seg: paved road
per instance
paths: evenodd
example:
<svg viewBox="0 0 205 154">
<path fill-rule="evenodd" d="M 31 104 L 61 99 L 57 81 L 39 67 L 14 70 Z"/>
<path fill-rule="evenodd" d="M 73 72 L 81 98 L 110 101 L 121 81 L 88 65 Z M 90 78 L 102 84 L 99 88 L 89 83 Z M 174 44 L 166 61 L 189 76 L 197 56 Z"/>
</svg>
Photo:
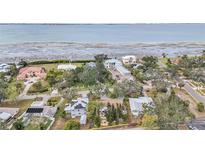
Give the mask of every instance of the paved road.
<svg viewBox="0 0 205 154">
<path fill-rule="evenodd" d="M 182 82 L 185 83 L 184 89 L 185 89 L 187 93 L 193 97 L 196 101 L 201 102 L 205 104 L 205 96 L 200 95 L 197 91 L 192 88 L 187 82 L 182 79 L 178 77 L 176 77 L 176 79 L 178 82 Z"/>
<path fill-rule="evenodd" d="M 184 89 L 196 100 L 199 102 L 201 102 L 205 104 L 205 97 L 200 95 L 200 94 L 193 89 L 188 83 L 185 83 Z"/>
<path fill-rule="evenodd" d="M 197 118 L 199 119 L 195 119 L 188 123 L 187 122 L 187 126 L 191 129 L 200 130 L 205 130 L 205 118 Z"/>
</svg>

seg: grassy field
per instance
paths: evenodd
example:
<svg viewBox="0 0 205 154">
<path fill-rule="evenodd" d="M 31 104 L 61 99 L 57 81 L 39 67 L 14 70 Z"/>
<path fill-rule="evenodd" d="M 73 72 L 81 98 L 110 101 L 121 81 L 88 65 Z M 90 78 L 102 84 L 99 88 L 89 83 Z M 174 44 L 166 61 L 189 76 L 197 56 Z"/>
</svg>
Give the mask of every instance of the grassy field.
<svg viewBox="0 0 205 154">
<path fill-rule="evenodd" d="M 17 117 L 21 115 L 22 113 L 26 111 L 29 106 L 30 108 L 30 106 L 33 102 L 33 100 L 22 100 L 24 101 L 20 101 L 14 102 L 16 101 L 6 102 L 0 103 L 0 107 L 16 108 L 18 108 L 20 109 L 19 112 L 16 116 Z"/>
</svg>

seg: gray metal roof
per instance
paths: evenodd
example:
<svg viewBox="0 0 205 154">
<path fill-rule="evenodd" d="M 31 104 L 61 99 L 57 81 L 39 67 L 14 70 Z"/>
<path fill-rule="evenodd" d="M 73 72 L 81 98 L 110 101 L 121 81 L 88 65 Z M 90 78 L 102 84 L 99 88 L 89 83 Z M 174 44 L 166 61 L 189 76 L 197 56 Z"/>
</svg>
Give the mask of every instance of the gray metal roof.
<svg viewBox="0 0 205 154">
<path fill-rule="evenodd" d="M 148 96 L 144 97 L 134 98 L 129 98 L 129 101 L 132 114 L 137 116 L 139 113 L 143 111 L 143 104 L 145 104 L 150 105 L 153 101 L 151 97 L 147 97 Z"/>
</svg>

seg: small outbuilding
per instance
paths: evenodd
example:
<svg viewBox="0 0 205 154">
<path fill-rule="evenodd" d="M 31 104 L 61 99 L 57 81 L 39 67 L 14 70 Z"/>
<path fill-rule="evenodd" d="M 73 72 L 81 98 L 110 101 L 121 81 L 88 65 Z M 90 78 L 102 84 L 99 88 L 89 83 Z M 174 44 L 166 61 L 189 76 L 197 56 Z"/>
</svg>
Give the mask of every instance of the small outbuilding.
<svg viewBox="0 0 205 154">
<path fill-rule="evenodd" d="M 70 64 L 60 64 L 62 65 L 58 65 L 57 69 L 60 70 L 69 71 L 74 70 L 78 67 L 77 66 Z"/>
</svg>

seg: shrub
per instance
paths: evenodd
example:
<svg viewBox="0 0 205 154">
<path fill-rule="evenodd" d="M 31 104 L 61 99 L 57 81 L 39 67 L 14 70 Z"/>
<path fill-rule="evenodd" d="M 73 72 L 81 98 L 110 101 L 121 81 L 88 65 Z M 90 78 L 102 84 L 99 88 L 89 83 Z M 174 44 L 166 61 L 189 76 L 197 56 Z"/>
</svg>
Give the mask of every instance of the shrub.
<svg viewBox="0 0 205 154">
<path fill-rule="evenodd" d="M 23 130 L 24 129 L 24 125 L 22 121 L 18 120 L 14 123 L 14 128 L 17 130 Z"/>
<path fill-rule="evenodd" d="M 71 119 L 71 120 L 68 121 L 65 126 L 65 130 L 79 130 L 80 128 L 80 122 L 76 120 Z"/>
<path fill-rule="evenodd" d="M 54 106 L 60 101 L 60 97 L 51 97 L 48 101 L 48 105 L 53 106 Z"/>
<path fill-rule="evenodd" d="M 47 92 L 49 90 L 49 86 L 47 82 L 45 82 L 39 81 L 41 82 L 34 83 L 30 89 L 29 89 L 28 93 L 40 93 Z"/>
<path fill-rule="evenodd" d="M 197 104 L 197 107 L 199 112 L 203 112 L 204 110 L 204 104 L 201 102 Z"/>
</svg>

